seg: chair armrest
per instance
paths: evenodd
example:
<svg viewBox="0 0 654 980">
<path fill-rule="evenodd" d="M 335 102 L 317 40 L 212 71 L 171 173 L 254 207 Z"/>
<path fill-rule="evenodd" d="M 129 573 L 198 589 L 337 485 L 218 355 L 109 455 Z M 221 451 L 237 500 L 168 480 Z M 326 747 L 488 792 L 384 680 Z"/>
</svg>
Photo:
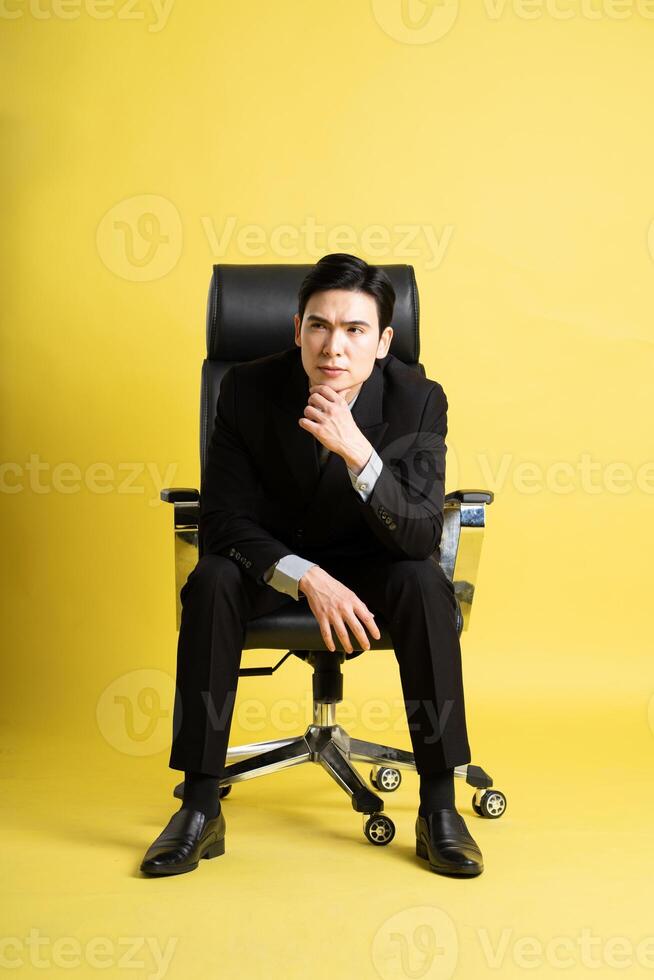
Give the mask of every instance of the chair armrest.
<svg viewBox="0 0 654 980">
<path fill-rule="evenodd" d="M 181 621 L 181 604 L 180 593 L 190 573 L 198 562 L 200 502 L 200 492 L 194 488 L 165 488 L 160 491 L 161 501 L 174 504 L 173 511 L 175 569 L 176 611 L 176 625 L 179 632 Z"/>
<path fill-rule="evenodd" d="M 199 524 L 200 506 L 200 494 L 198 490 L 193 488 L 165 488 L 160 491 L 161 500 L 174 504 L 174 529 L 193 528 L 197 530 Z"/>
<path fill-rule="evenodd" d="M 183 502 L 195 502 L 199 503 L 200 498 L 200 494 L 198 490 L 194 488 L 165 488 L 160 491 L 160 497 L 162 501 L 175 504 Z"/>
<path fill-rule="evenodd" d="M 445 495 L 444 508 L 444 521 L 440 547 L 440 565 L 453 583 L 463 619 L 463 629 L 468 630 L 472 605 L 477 581 L 485 524 L 486 505 L 492 503 L 494 496 L 493 492 L 476 489 L 472 490 L 459 489 Z"/>
<path fill-rule="evenodd" d="M 494 498 L 494 494 L 490 491 L 476 490 L 456 490 L 445 495 L 445 501 L 452 500 L 457 500 L 463 503 L 480 503 L 491 504 Z"/>
</svg>

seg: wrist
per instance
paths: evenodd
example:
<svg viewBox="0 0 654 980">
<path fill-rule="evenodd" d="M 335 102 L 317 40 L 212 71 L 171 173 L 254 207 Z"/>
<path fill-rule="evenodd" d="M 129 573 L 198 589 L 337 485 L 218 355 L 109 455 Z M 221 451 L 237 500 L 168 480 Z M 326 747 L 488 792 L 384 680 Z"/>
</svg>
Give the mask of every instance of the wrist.
<svg viewBox="0 0 654 980">
<path fill-rule="evenodd" d="M 374 448 L 368 440 L 365 440 L 363 444 L 352 452 L 351 450 L 342 456 L 348 468 L 358 477 L 371 458 Z"/>
<path fill-rule="evenodd" d="M 298 591 L 305 593 L 306 588 L 310 588 L 311 584 L 316 572 L 321 568 L 318 564 L 312 566 L 304 573 L 298 581 Z"/>
</svg>

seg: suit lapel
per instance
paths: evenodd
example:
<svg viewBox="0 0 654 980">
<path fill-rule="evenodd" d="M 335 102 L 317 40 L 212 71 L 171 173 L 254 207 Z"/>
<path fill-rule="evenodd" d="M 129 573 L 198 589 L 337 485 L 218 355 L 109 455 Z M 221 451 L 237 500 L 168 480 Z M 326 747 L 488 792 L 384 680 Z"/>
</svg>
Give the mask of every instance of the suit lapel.
<svg viewBox="0 0 654 980">
<path fill-rule="evenodd" d="M 284 459 L 301 496 L 308 499 L 313 497 L 312 506 L 319 508 L 333 504 L 339 492 L 351 487 L 350 479 L 345 462 L 338 454 L 331 453 L 324 470 L 320 472 L 318 453 L 320 444 L 312 434 L 300 427 L 298 421 L 303 415 L 309 396 L 309 379 L 302 364 L 300 347 L 296 347 L 292 354 L 287 386 L 281 390 L 272 406 L 276 431 L 279 439 Z M 354 421 L 377 451 L 389 423 L 383 420 L 383 360 L 376 360 L 371 374 L 362 386 L 352 411 Z"/>
<path fill-rule="evenodd" d="M 280 444 L 283 460 L 291 474 L 291 480 L 298 488 L 299 494 L 303 497 L 312 495 L 320 473 L 315 437 L 299 426 L 298 421 L 302 416 L 309 397 L 309 380 L 302 366 L 300 348 L 296 347 L 290 354 L 290 368 L 271 405 L 276 433 Z"/>
</svg>

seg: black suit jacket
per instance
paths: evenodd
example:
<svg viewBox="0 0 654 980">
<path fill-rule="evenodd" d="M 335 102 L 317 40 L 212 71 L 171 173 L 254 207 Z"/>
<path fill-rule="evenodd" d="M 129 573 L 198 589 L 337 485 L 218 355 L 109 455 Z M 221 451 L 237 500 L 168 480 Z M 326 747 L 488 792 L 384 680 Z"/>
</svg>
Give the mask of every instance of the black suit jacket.
<svg viewBox="0 0 654 980">
<path fill-rule="evenodd" d="M 325 557 L 424 559 L 439 552 L 443 517 L 448 402 L 442 387 L 390 354 L 376 361 L 371 374 L 364 382 L 351 412 L 356 423 L 385 463 L 368 501 L 364 502 L 352 485 L 344 459 L 332 452 L 321 475 L 317 439 L 298 425 L 309 398 L 309 379 L 303 368 L 299 346 L 288 350 L 230 367 L 221 381 L 213 432 L 202 477 L 199 526 L 200 554 L 213 553 L 231 558 L 260 585 L 265 571 L 280 558 L 293 552 L 318 563 Z"/>
</svg>

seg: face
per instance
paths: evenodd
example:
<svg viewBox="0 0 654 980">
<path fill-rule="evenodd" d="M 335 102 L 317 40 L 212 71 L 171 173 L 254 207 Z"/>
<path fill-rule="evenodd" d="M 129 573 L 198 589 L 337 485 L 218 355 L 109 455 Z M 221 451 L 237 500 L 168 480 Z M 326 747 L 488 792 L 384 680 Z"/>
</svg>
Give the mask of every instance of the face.
<svg viewBox="0 0 654 980">
<path fill-rule="evenodd" d="M 387 354 L 393 334 L 392 326 L 386 327 L 380 336 L 376 300 L 365 292 L 335 289 L 314 293 L 308 300 L 302 321 L 295 315 L 295 342 L 301 349 L 303 367 L 309 378 L 310 385 L 324 384 L 339 392 L 350 402 L 373 371 L 375 360 Z M 333 372 L 322 369 L 330 367 L 341 369 Z"/>
</svg>

